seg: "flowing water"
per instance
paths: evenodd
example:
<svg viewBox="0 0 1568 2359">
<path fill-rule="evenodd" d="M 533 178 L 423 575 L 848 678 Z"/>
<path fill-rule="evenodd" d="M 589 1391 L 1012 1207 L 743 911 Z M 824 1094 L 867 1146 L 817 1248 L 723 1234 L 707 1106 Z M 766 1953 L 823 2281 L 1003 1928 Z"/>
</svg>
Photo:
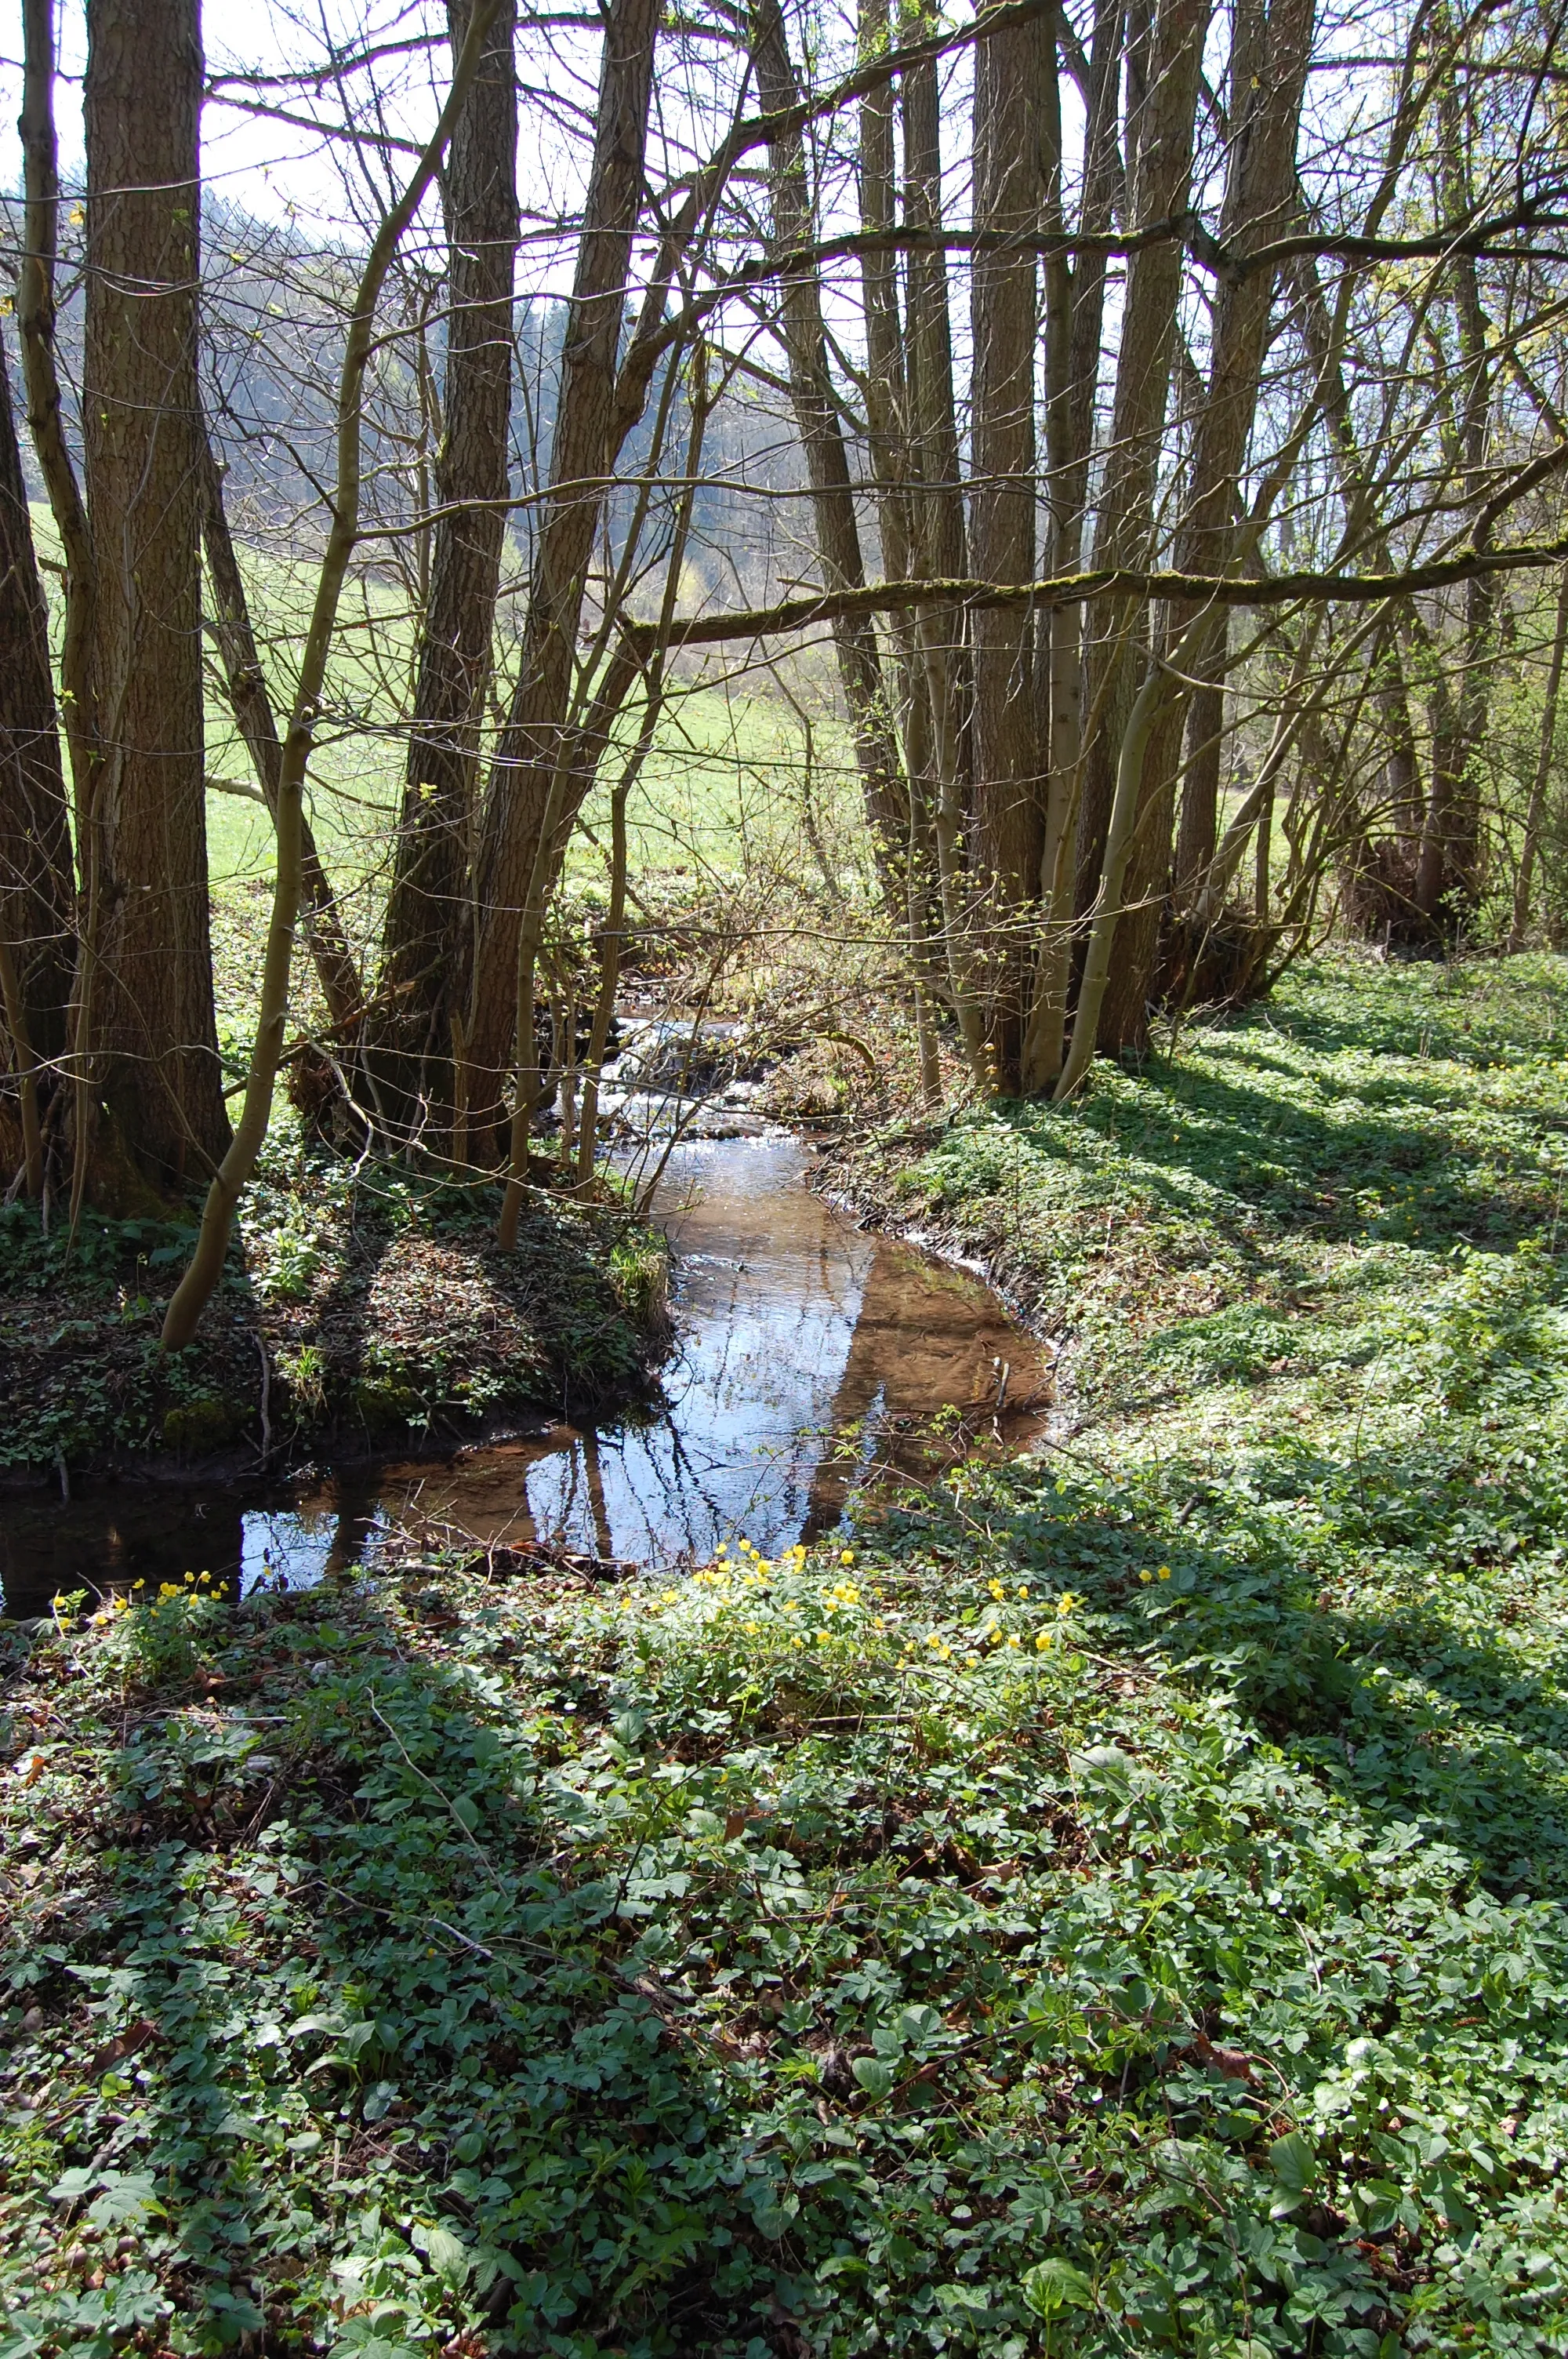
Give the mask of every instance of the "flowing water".
<svg viewBox="0 0 1568 2359">
<path fill-rule="evenodd" d="M 39 1613 L 53 1593 L 208 1571 L 240 1591 L 262 1582 L 306 1585 L 331 1570 L 368 1559 L 393 1523 L 482 1547 L 553 1543 L 597 1558 L 673 1565 L 706 1560 L 719 1539 L 748 1536 L 767 1552 L 836 1526 L 850 1488 L 881 1465 L 930 1466 L 933 1419 L 1026 1438 L 1044 1376 L 1038 1353 L 979 1279 L 852 1226 L 803 1184 L 810 1151 L 794 1137 L 779 1135 L 687 1143 L 671 1155 L 653 1209 L 675 1248 L 676 1351 L 663 1370 L 663 1400 L 589 1430 L 556 1425 L 453 1454 L 351 1462 L 293 1484 L 239 1485 L 132 1479 L 80 1484 L 69 1503 L 42 1489 L 0 1497 L 0 1563 L 9 1613 Z"/>
</svg>

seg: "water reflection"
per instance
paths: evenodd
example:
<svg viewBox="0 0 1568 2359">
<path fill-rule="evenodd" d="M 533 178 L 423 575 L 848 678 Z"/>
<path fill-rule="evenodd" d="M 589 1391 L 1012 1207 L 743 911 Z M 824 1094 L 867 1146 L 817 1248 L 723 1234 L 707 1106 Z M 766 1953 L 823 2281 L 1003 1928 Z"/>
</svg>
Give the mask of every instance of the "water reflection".
<svg viewBox="0 0 1568 2359">
<path fill-rule="evenodd" d="M 942 1410 L 981 1411 L 994 1402 L 1006 1366 L 1011 1401 L 1022 1407 L 1042 1384 L 1038 1358 L 983 1285 L 840 1221 L 802 1183 L 807 1151 L 792 1137 L 688 1143 L 670 1158 L 654 1207 L 676 1250 L 677 1352 L 665 1371 L 665 1404 L 591 1433 L 559 1426 L 450 1459 L 341 1468 L 319 1480 L 272 1492 L 126 1484 L 90 1491 L 68 1505 L 38 1493 L 0 1505 L 0 1544 L 9 1610 L 37 1612 L 53 1591 L 170 1578 L 205 1569 L 235 1588 L 308 1583 L 373 1552 L 377 1536 L 394 1520 L 484 1546 L 551 1541 L 602 1558 L 667 1563 L 706 1560 L 719 1540 L 744 1533 L 768 1551 L 834 1527 L 850 1484 L 874 1462 L 900 1458 Z"/>
</svg>

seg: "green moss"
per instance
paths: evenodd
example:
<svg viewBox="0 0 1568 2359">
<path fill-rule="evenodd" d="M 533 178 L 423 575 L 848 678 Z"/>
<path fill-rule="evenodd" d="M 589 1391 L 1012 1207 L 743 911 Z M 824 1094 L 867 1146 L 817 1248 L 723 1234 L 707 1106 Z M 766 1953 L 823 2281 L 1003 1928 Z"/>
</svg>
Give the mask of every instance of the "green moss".
<svg viewBox="0 0 1568 2359">
<path fill-rule="evenodd" d="M 165 1447 L 191 1457 L 214 1452 L 234 1438 L 246 1422 L 246 1407 L 210 1396 L 200 1396 L 169 1408 L 162 1419 L 161 1436 Z"/>
<path fill-rule="evenodd" d="M 389 1378 L 364 1377 L 353 1383 L 350 1397 L 354 1413 L 372 1431 L 383 1431 L 392 1427 L 406 1425 L 418 1416 L 424 1405 L 418 1393 L 412 1386 L 400 1384 Z"/>
</svg>

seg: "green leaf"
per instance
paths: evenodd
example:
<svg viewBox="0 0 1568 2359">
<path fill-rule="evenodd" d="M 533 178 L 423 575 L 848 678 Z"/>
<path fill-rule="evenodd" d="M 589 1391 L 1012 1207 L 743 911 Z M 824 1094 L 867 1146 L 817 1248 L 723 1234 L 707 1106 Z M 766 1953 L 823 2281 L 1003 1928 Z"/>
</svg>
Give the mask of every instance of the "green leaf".
<svg viewBox="0 0 1568 2359">
<path fill-rule="evenodd" d="M 895 2075 L 893 2066 L 878 2056 L 856 2059 L 851 2066 L 854 2077 L 870 2096 L 875 2099 L 884 2098 L 894 2086 Z"/>
<path fill-rule="evenodd" d="M 1072 2263 L 1054 2256 L 1033 2267 L 1022 2278 L 1020 2288 L 1025 2303 L 1039 2318 L 1049 2319 L 1070 2308 L 1088 2310 L 1096 2306 L 1092 2281 Z"/>
<path fill-rule="evenodd" d="M 968 2285 L 953 2282 L 938 2286 L 935 2289 L 935 2299 L 942 2310 L 949 2316 L 959 2314 L 982 2315 L 988 2312 L 990 2305 L 983 2289 Z"/>
<path fill-rule="evenodd" d="M 1269 2161 L 1280 2189 L 1271 2205 L 1271 2217 L 1284 2217 L 1300 2206 L 1318 2176 L 1318 2162 L 1314 2148 L 1300 2131 L 1292 2131 L 1271 2144 Z"/>
<path fill-rule="evenodd" d="M 448 2284 L 455 2287 L 464 2282 L 469 2272 L 470 2257 L 467 2247 L 458 2236 L 447 2228 L 438 2225 L 421 2226 L 413 2229 L 411 2240 L 416 2248 L 424 2252 L 434 2273 Z"/>
<path fill-rule="evenodd" d="M 165 2208 L 154 2193 L 154 2175 L 106 2171 L 97 2174 L 73 2169 L 50 2192 L 66 2200 L 76 2200 L 88 2190 L 79 2182 L 101 2189 L 86 2215 L 92 2227 L 102 2232 L 125 2223 L 135 2224 L 153 2215 L 162 2215 Z"/>
</svg>

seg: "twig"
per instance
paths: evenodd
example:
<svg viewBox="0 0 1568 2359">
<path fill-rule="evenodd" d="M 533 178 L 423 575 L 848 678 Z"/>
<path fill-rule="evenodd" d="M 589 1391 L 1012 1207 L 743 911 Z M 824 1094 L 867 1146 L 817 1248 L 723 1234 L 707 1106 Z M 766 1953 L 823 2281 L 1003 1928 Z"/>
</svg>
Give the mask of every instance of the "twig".
<svg viewBox="0 0 1568 2359">
<path fill-rule="evenodd" d="M 260 1465 L 265 1470 L 271 1456 L 271 1439 L 269 1411 L 270 1386 L 270 1365 L 264 1340 L 258 1328 L 254 1334 L 261 1363 L 262 1375 L 260 1405 L 261 1443 Z"/>
</svg>

